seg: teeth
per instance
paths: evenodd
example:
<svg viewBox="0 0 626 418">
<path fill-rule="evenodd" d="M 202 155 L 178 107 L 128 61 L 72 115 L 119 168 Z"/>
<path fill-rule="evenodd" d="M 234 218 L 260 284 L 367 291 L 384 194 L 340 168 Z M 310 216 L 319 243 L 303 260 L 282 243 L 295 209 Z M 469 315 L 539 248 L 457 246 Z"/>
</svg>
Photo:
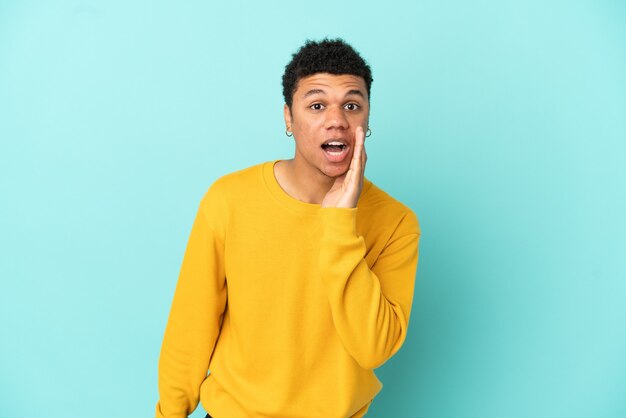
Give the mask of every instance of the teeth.
<svg viewBox="0 0 626 418">
<path fill-rule="evenodd" d="M 341 155 L 346 150 L 347 146 L 346 144 L 340 141 L 336 140 L 332 140 L 328 142 L 323 144 L 322 147 L 323 148 L 325 152 L 329 153 L 330 155 L 337 156 Z M 332 150 L 330 149 L 333 148 Z"/>
</svg>

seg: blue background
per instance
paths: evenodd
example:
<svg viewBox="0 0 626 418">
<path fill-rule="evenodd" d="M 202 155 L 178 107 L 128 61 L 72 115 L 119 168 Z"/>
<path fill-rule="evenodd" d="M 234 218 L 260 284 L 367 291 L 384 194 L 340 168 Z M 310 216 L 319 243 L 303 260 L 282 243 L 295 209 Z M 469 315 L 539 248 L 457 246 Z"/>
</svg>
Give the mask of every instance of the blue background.
<svg viewBox="0 0 626 418">
<path fill-rule="evenodd" d="M 342 36 L 362 53 L 374 70 L 367 177 L 416 210 L 422 225 L 421 255 L 409 336 L 403 349 L 377 372 L 385 384 L 368 417 L 502 418 L 543 417 L 617 418 L 626 416 L 626 196 L 626 3 L 622 1 L 418 1 L 367 3 L 360 1 L 277 2 L 54 1 L 0 1 L 0 417 L 153 417 L 157 395 L 157 363 L 163 332 L 188 235 L 201 195 L 218 176 L 253 164 L 294 155 L 292 141 L 284 136 L 280 79 L 285 63 L 306 38 Z"/>
</svg>

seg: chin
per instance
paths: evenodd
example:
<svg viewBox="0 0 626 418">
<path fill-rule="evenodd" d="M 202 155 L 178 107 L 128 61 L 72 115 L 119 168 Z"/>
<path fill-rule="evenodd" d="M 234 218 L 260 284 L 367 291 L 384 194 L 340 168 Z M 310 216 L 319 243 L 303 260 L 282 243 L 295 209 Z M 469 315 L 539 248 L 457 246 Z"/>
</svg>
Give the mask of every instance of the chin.
<svg viewBox="0 0 626 418">
<path fill-rule="evenodd" d="M 336 166 L 334 167 L 330 167 L 322 171 L 325 175 L 331 178 L 337 178 L 342 176 L 347 173 L 348 169 L 349 171 L 349 166 Z"/>
</svg>

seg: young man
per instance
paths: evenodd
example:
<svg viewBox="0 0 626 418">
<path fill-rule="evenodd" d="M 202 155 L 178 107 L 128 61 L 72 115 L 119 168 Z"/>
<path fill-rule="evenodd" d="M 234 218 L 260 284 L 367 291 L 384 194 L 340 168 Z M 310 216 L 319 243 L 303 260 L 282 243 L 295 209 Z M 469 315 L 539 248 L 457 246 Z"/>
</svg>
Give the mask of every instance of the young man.
<svg viewBox="0 0 626 418">
<path fill-rule="evenodd" d="M 364 178 L 366 157 L 364 142 L 368 128 L 371 70 L 362 57 L 341 39 L 305 43 L 286 67 L 283 80 L 285 132 L 295 140 L 295 156 L 290 160 L 268 162 L 223 177 L 213 184 L 203 198 L 191 232 L 164 337 L 159 364 L 159 401 L 156 408 L 156 418 L 186 418 L 200 401 L 213 418 L 279 417 L 284 418 L 334 418 L 363 417 L 382 386 L 372 371 L 396 353 L 405 340 L 413 294 L 420 230 L 414 213 Z"/>
</svg>

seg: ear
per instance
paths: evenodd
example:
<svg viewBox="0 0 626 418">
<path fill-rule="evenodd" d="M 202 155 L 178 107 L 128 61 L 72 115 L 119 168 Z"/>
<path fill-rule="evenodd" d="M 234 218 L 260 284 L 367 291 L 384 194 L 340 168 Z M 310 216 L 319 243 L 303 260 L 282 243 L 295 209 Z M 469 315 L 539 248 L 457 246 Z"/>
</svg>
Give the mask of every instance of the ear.
<svg viewBox="0 0 626 418">
<path fill-rule="evenodd" d="M 292 123 L 291 112 L 289 107 L 286 103 L 284 106 L 284 118 L 286 126 L 291 127 Z"/>
</svg>

